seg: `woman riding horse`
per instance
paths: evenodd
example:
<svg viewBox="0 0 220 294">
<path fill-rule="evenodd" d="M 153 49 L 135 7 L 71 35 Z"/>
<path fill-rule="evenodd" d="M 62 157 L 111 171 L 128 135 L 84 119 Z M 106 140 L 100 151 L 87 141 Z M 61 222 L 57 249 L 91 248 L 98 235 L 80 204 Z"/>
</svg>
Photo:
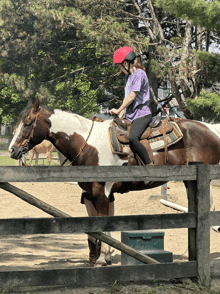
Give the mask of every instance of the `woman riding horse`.
<svg viewBox="0 0 220 294">
<path fill-rule="evenodd" d="M 134 51 L 131 47 L 120 47 L 115 53 L 113 57 L 113 62 L 118 65 L 121 72 L 126 73 L 125 94 L 125 98 L 121 106 L 117 109 L 114 108 L 110 110 L 110 114 L 115 114 L 120 116 L 121 118 L 124 114 L 126 118 L 132 123 L 129 135 L 129 139 L 130 145 L 140 157 L 144 165 L 147 165 L 151 163 L 150 158 L 146 149 L 140 141 L 142 135 L 149 125 L 151 121 L 152 117 L 151 111 L 149 105 L 150 95 L 148 79 L 146 74 L 145 69 L 139 62 Z"/>
</svg>

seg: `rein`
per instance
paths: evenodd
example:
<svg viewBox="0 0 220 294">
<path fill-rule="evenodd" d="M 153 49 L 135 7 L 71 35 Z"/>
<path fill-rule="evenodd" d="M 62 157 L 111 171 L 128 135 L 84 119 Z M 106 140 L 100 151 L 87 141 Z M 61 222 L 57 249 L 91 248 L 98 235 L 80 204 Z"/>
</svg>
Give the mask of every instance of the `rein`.
<svg viewBox="0 0 220 294">
<path fill-rule="evenodd" d="M 71 162 L 66 166 L 69 166 L 73 164 L 76 159 L 77 159 L 84 149 L 91 134 L 94 124 L 95 119 L 93 119 L 92 122 L 91 128 L 87 137 L 83 145 L 80 149 L 78 153 L 72 162 Z M 65 164 L 68 159 L 67 157 L 61 165 L 62 166 Z"/>
</svg>

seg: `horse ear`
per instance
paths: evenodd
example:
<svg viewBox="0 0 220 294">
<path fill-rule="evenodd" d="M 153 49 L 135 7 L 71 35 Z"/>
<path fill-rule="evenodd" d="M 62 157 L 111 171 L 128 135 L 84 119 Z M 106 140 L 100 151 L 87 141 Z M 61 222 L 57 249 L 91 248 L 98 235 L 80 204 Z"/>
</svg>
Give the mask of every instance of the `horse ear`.
<svg viewBox="0 0 220 294">
<path fill-rule="evenodd" d="M 28 107 L 33 106 L 33 103 L 29 100 L 26 107 Z"/>
<path fill-rule="evenodd" d="M 33 113 L 37 113 L 39 108 L 40 101 L 38 97 L 37 98 L 32 108 Z"/>
</svg>

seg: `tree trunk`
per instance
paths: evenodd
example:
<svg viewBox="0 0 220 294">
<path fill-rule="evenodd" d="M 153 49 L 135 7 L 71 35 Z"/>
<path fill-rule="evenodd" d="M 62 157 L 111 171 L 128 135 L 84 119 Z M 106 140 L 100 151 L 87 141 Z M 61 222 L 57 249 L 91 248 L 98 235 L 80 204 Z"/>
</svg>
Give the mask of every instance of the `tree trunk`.
<svg viewBox="0 0 220 294">
<path fill-rule="evenodd" d="M 170 73 L 170 80 L 171 84 L 172 92 L 178 103 L 180 107 L 184 114 L 184 116 L 188 119 L 193 119 L 193 116 L 190 111 L 187 110 L 184 102 L 181 96 L 181 94 L 179 90 L 179 88 L 175 79 L 175 77 L 172 77 Z"/>
<path fill-rule="evenodd" d="M 153 52 L 150 52 L 149 57 L 149 65 L 147 69 L 146 70 L 149 81 L 149 84 L 156 98 L 157 100 L 158 98 L 158 90 L 159 86 L 158 79 L 154 73 L 152 69 L 150 60 L 153 58 Z M 151 94 L 150 96 L 150 108 L 153 116 L 156 115 L 157 105 Z"/>
</svg>

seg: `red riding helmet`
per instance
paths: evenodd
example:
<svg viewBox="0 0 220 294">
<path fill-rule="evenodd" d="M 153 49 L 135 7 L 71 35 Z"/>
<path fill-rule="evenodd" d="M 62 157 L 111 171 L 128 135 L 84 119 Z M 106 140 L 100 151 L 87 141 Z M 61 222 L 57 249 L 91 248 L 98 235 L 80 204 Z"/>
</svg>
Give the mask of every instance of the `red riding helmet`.
<svg viewBox="0 0 220 294">
<path fill-rule="evenodd" d="M 134 60 L 136 56 L 132 48 L 130 47 L 122 47 L 117 50 L 116 51 L 114 54 L 113 59 L 113 63 L 122 63 L 124 61 L 130 61 Z"/>
</svg>

